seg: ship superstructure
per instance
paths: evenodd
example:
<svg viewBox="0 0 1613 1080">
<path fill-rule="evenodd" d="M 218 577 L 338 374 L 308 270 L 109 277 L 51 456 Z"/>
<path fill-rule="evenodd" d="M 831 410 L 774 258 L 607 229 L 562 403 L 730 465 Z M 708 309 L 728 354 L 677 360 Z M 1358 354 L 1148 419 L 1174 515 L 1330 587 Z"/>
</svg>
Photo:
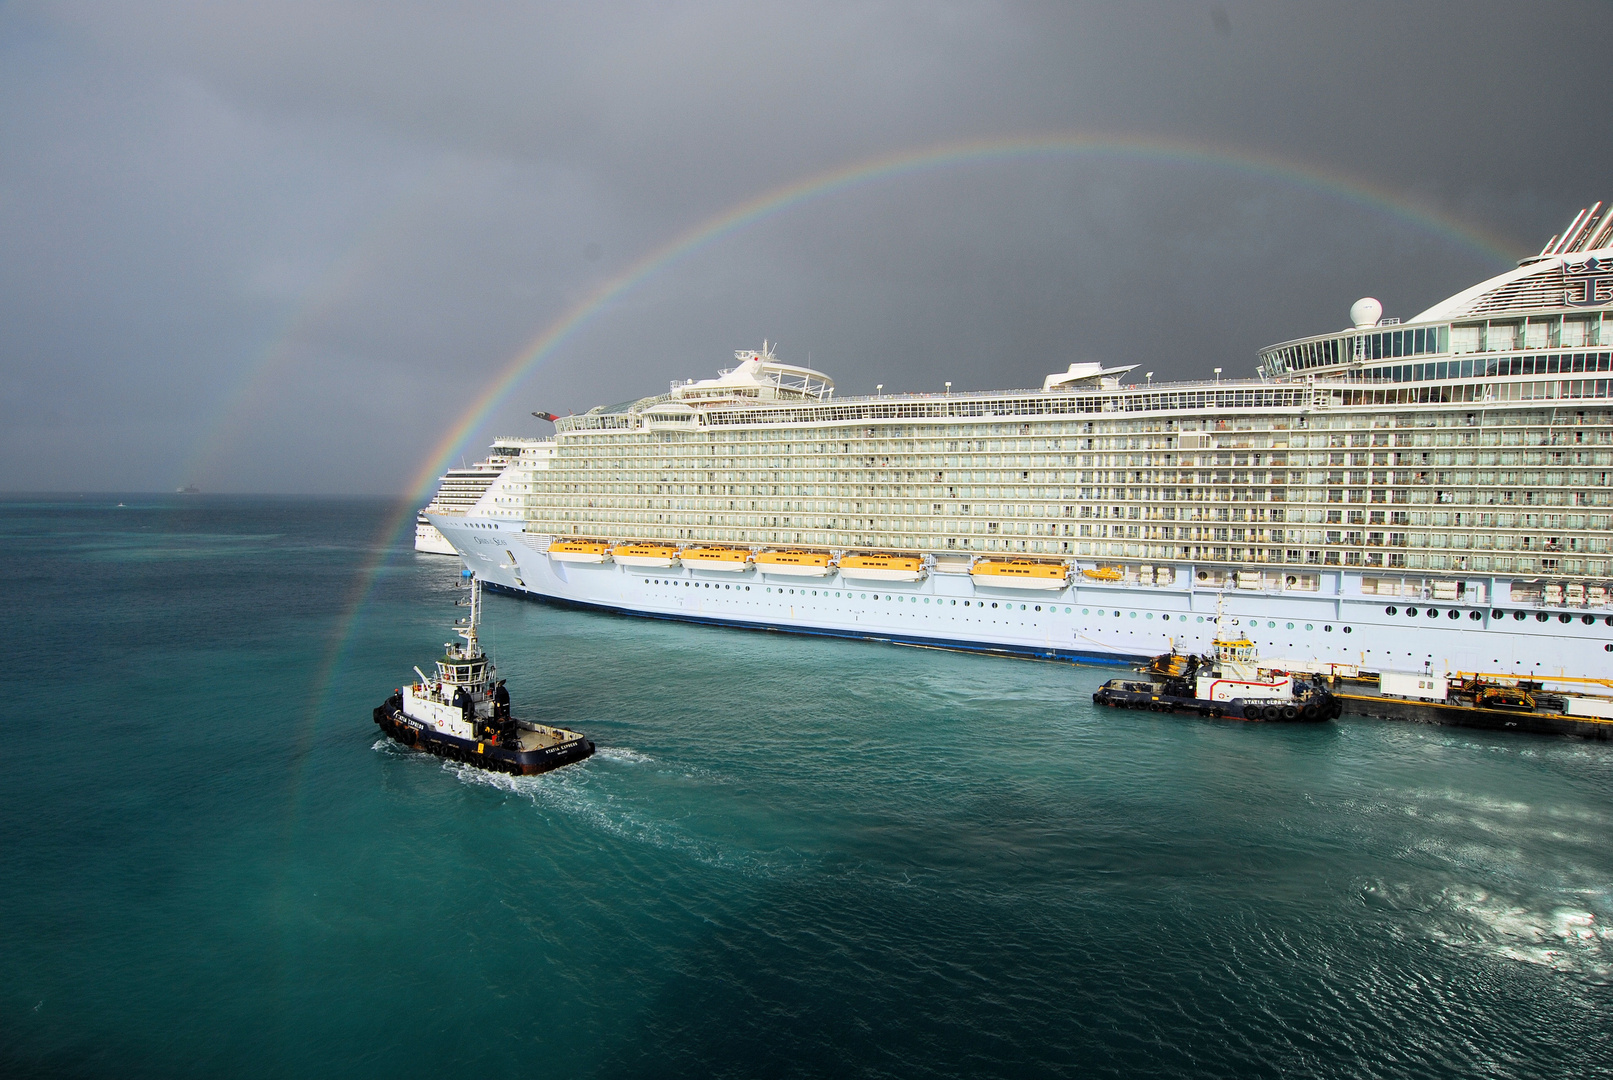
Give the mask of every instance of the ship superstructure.
<svg viewBox="0 0 1613 1080">
<path fill-rule="evenodd" d="M 1609 538 L 1613 538 L 1613 220 L 1598 203 L 1535 257 L 1402 323 L 1385 319 L 1375 300 L 1356 303 L 1348 330 L 1278 344 L 1261 352 L 1255 378 L 1135 385 L 1127 368 L 1076 363 L 1035 390 L 836 398 L 829 376 L 750 350 L 717 379 L 674 384 L 669 393 L 560 419 L 547 470 L 523 472 L 524 518 L 432 518 L 489 584 L 556 600 L 649 615 L 1054 656 L 1144 657 L 1169 647 L 1210 648 L 1217 598 L 1225 592 L 1229 619 L 1265 653 L 1369 668 L 1589 673 L 1613 660 Z M 636 542 L 695 553 L 661 567 L 611 559 L 611 548 Z M 848 572 L 872 557 L 906 571 L 882 582 Z M 598 558 L 578 563 L 553 544 L 596 545 Z"/>
<path fill-rule="evenodd" d="M 546 467 L 555 447 L 553 440 L 511 437 L 499 437 L 494 440 L 487 458 L 471 466 L 448 470 L 440 480 L 437 491 L 428 505 L 417 514 L 414 549 L 428 553 L 454 555 L 456 551 L 427 517 L 428 513 L 449 516 L 477 515 L 518 519 L 525 517 L 525 496 L 530 494 L 525 478 L 526 473 Z M 510 467 L 517 464 L 523 468 L 519 479 L 516 474 L 505 475 Z"/>
</svg>

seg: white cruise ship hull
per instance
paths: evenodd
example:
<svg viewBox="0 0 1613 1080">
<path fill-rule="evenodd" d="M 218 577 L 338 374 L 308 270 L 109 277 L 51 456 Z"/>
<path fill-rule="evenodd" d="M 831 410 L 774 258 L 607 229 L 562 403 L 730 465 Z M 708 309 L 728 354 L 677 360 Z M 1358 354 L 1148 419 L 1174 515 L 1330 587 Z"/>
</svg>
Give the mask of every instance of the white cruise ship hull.
<svg viewBox="0 0 1613 1080">
<path fill-rule="evenodd" d="M 453 556 L 459 553 L 435 526 L 424 520 L 418 520 L 415 535 L 414 548 L 418 552 Z"/>
<path fill-rule="evenodd" d="M 1359 573 L 1339 568 L 1321 572 L 1317 591 L 1198 587 L 1193 565 L 1177 565 L 1174 585 L 1156 586 L 1079 579 L 1055 592 L 1010 597 L 963 574 L 933 574 L 919 582 L 876 584 L 840 578 L 781 584 L 751 570 L 716 580 L 682 569 L 659 571 L 608 564 L 568 564 L 550 560 L 547 537 L 522 532 L 519 522 L 434 520 L 484 583 L 522 596 L 588 608 L 667 619 L 1050 658 L 1126 662 L 1175 649 L 1199 652 L 1210 650 L 1218 603 L 1264 656 L 1302 659 L 1305 669 L 1479 671 L 1538 677 L 1583 676 L 1608 670 L 1608 609 L 1484 604 L 1365 595 Z M 1496 579 L 1486 596 L 1508 596 L 1510 582 Z"/>
</svg>

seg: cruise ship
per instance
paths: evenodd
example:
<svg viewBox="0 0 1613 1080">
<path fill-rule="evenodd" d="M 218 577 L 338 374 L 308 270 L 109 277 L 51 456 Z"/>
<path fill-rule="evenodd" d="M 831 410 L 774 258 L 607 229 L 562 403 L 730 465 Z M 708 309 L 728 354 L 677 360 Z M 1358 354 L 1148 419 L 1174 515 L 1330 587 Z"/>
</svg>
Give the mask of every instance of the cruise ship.
<svg viewBox="0 0 1613 1080">
<path fill-rule="evenodd" d="M 1125 661 L 1166 651 L 1209 649 L 1219 608 L 1266 656 L 1291 658 L 1292 666 L 1601 677 L 1613 663 L 1610 544 L 1613 485 L 1613 217 L 1597 203 L 1532 258 L 1403 322 L 1385 317 L 1377 300 L 1356 301 L 1348 328 L 1262 349 L 1251 377 L 1138 385 L 1129 366 L 1074 364 L 1029 390 L 837 398 L 828 375 L 751 349 L 718 378 L 674 383 L 666 393 L 562 418 L 541 469 L 519 457 L 506 470 L 520 513 L 426 514 L 481 579 L 494 588 L 548 601 L 658 618 L 1053 658 Z"/>
<path fill-rule="evenodd" d="M 414 548 L 420 552 L 453 556 L 458 553 L 429 518 L 428 514 L 450 517 L 474 513 L 479 517 L 520 517 L 524 501 L 518 502 L 511 487 L 514 477 L 500 479 L 511 464 L 521 461 L 526 472 L 542 468 L 555 448 L 555 441 L 500 436 L 494 440 L 488 457 L 472 466 L 450 470 L 441 477 L 435 494 L 427 506 L 417 513 Z"/>
</svg>

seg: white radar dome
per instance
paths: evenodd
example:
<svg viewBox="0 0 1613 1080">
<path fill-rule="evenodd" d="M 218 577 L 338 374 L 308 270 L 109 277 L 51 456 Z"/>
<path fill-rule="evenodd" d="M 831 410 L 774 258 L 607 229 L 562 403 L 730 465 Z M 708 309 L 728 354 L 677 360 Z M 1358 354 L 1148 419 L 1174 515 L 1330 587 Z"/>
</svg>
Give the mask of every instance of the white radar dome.
<svg viewBox="0 0 1613 1080">
<path fill-rule="evenodd" d="M 1350 318 L 1354 327 L 1358 329 L 1365 329 L 1377 326 L 1383 314 L 1383 306 L 1376 298 L 1366 297 L 1355 302 L 1350 309 Z"/>
</svg>

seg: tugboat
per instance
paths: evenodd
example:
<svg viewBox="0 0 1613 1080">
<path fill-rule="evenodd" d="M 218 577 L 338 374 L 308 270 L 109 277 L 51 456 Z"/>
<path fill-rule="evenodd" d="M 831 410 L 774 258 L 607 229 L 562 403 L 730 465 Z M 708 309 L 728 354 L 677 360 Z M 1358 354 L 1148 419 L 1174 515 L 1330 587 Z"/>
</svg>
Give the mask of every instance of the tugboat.
<svg viewBox="0 0 1613 1080">
<path fill-rule="evenodd" d="M 1147 679 L 1112 679 L 1092 695 L 1094 703 L 1106 706 L 1168 712 L 1196 712 L 1199 716 L 1257 721 L 1324 721 L 1339 717 L 1343 704 L 1318 677 L 1297 681 L 1292 673 L 1261 666 L 1252 640 L 1224 636 L 1220 615 L 1211 653 L 1201 657 L 1172 650 L 1138 669 Z"/>
<path fill-rule="evenodd" d="M 585 759 L 595 752 L 595 744 L 578 732 L 511 717 L 503 681 L 495 679 L 495 668 L 476 640 L 481 608 L 480 578 L 471 577 L 469 601 L 470 615 L 454 626 L 463 643 L 448 642 L 436 664 L 436 678 L 429 678 L 416 666 L 417 682 L 401 689 L 373 711 L 374 721 L 389 738 L 413 749 L 494 772 L 531 776 Z"/>
</svg>

